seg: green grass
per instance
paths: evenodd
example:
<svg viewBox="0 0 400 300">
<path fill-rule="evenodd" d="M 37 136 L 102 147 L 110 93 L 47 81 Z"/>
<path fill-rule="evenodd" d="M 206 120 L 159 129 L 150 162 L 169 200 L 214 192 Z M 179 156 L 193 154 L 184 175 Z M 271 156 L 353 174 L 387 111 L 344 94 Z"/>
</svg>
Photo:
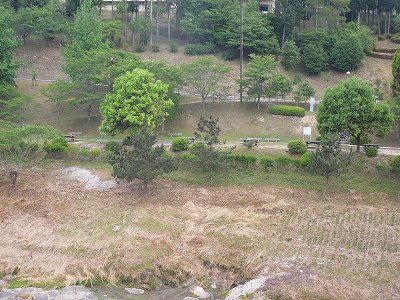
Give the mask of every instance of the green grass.
<svg viewBox="0 0 400 300">
<path fill-rule="evenodd" d="M 15 277 L 8 282 L 7 287 L 10 289 L 20 288 L 33 287 L 45 289 L 49 290 L 50 289 L 56 289 L 64 287 L 64 279 L 59 279 L 52 281 L 43 281 L 37 282 L 17 277 Z"/>
</svg>

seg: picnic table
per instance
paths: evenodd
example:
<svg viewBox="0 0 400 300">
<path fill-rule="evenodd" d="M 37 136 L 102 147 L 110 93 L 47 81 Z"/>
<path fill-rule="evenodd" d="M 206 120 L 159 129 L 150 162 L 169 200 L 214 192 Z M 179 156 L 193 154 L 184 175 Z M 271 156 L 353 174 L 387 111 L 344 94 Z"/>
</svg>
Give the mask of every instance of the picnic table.
<svg viewBox="0 0 400 300">
<path fill-rule="evenodd" d="M 257 137 L 259 138 L 245 138 L 241 140 L 243 144 L 244 145 L 249 142 L 254 142 L 254 145 L 257 146 L 261 142 L 278 142 L 281 140 L 277 138 L 263 138 Z"/>
<path fill-rule="evenodd" d="M 308 148 L 316 148 L 320 146 L 321 142 L 319 141 L 306 141 L 307 147 Z"/>
<path fill-rule="evenodd" d="M 81 135 L 81 132 L 70 132 L 66 134 L 65 133 L 64 138 L 69 142 L 74 142 L 76 137 Z"/>
<path fill-rule="evenodd" d="M 364 149 L 366 150 L 368 148 L 373 147 L 377 149 L 381 146 L 378 144 L 363 144 Z"/>
</svg>

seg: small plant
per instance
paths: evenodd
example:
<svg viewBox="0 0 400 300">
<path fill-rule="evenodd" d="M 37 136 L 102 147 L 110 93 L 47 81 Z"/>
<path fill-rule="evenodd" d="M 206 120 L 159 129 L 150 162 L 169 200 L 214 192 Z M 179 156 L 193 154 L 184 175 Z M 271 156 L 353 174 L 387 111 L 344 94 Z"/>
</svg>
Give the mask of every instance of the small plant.
<svg viewBox="0 0 400 300">
<path fill-rule="evenodd" d="M 64 138 L 60 137 L 56 139 L 55 139 L 48 143 L 44 144 L 43 148 L 49 156 L 54 157 L 52 158 L 58 157 L 68 148 L 68 144 L 66 140 Z"/>
<path fill-rule="evenodd" d="M 390 171 L 395 174 L 400 174 L 400 155 L 396 156 L 395 156 L 390 163 Z"/>
<path fill-rule="evenodd" d="M 155 44 L 151 45 L 151 48 L 152 52 L 156 53 L 160 52 L 160 46 L 158 44 Z"/>
<path fill-rule="evenodd" d="M 114 153 L 119 150 L 121 145 L 117 142 L 113 141 L 109 141 L 105 143 L 105 149 L 107 152 L 111 152 Z"/>
<path fill-rule="evenodd" d="M 379 172 L 386 173 L 390 171 L 390 166 L 387 164 L 383 162 L 377 162 L 376 167 L 377 171 Z"/>
<path fill-rule="evenodd" d="M 296 73 L 293 78 L 292 82 L 294 85 L 299 84 L 302 80 L 302 79 L 300 74 Z"/>
<path fill-rule="evenodd" d="M 195 151 L 200 149 L 204 149 L 208 146 L 203 142 L 195 142 L 190 148 L 191 151 Z"/>
<path fill-rule="evenodd" d="M 246 141 L 242 144 L 249 149 L 250 149 L 254 147 L 256 143 L 255 144 L 255 140 L 250 140 Z"/>
<path fill-rule="evenodd" d="M 239 164 L 240 165 L 244 166 L 247 168 L 248 168 L 253 165 L 253 166 L 255 165 L 257 161 L 257 157 L 253 155 L 235 154 L 231 154 L 227 156 L 228 159 L 233 161 Z"/>
<path fill-rule="evenodd" d="M 88 160 L 94 160 L 98 158 L 101 154 L 101 150 L 99 149 L 88 149 L 84 148 L 80 150 L 79 154 L 81 158 Z"/>
<path fill-rule="evenodd" d="M 276 105 L 271 107 L 271 114 L 278 115 L 292 116 L 303 117 L 305 116 L 305 109 L 301 107 L 290 106 L 280 105 Z"/>
<path fill-rule="evenodd" d="M 136 44 L 135 47 L 135 51 L 139 53 L 144 52 L 145 46 L 142 44 Z"/>
<path fill-rule="evenodd" d="M 309 166 L 311 162 L 312 154 L 311 152 L 305 152 L 301 157 L 299 160 L 299 165 L 304 168 L 308 167 Z"/>
<path fill-rule="evenodd" d="M 376 157 L 378 153 L 378 149 L 374 147 L 367 147 L 365 150 L 367 156 L 370 157 Z"/>
<path fill-rule="evenodd" d="M 170 52 L 175 53 L 177 53 L 179 50 L 179 48 L 177 44 L 173 43 L 169 45 L 170 48 Z"/>
<path fill-rule="evenodd" d="M 225 60 L 231 60 L 235 59 L 239 57 L 239 52 L 238 50 L 233 48 L 231 48 L 224 50 L 222 53 L 222 58 Z"/>
<path fill-rule="evenodd" d="M 269 156 L 261 158 L 260 163 L 262 167 L 263 165 L 264 170 L 266 171 L 270 168 L 274 167 L 274 158 Z"/>
<path fill-rule="evenodd" d="M 290 154 L 303 154 L 307 152 L 307 147 L 306 143 L 305 143 L 301 141 L 292 141 L 288 143 L 288 150 Z"/>
<path fill-rule="evenodd" d="M 175 138 L 172 142 L 172 150 L 175 151 L 184 151 L 189 150 L 190 139 L 189 138 L 181 137 L 179 138 Z"/>
</svg>

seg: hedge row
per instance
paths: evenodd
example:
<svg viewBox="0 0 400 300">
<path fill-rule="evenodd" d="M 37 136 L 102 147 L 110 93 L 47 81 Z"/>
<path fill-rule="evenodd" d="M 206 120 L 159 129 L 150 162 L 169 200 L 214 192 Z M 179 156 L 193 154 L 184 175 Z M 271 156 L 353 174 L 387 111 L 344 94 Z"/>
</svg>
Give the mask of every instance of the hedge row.
<svg viewBox="0 0 400 300">
<path fill-rule="evenodd" d="M 368 56 L 381 59 L 392 60 L 394 56 L 394 54 L 392 53 L 384 53 L 370 52 L 372 53 L 367 53 L 367 57 Z"/>
<path fill-rule="evenodd" d="M 385 53 L 394 53 L 398 50 L 396 49 L 392 49 L 388 48 L 390 49 L 382 48 L 374 48 L 373 50 L 374 52 Z"/>
<path fill-rule="evenodd" d="M 305 109 L 301 107 L 291 106 L 279 105 L 272 106 L 270 113 L 272 114 L 277 115 L 293 116 L 304 117 L 305 115 Z"/>
</svg>

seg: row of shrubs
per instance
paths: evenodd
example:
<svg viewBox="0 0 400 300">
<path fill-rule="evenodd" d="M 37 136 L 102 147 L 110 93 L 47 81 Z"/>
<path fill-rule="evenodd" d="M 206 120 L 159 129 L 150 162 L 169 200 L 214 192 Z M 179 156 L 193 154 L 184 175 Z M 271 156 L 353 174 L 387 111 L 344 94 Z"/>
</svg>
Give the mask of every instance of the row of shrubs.
<svg viewBox="0 0 400 300">
<path fill-rule="evenodd" d="M 394 53 L 383 53 L 371 52 L 366 54 L 368 55 L 368 56 L 376 58 L 383 59 L 392 60 L 394 56 Z"/>
<path fill-rule="evenodd" d="M 291 106 L 279 105 L 272 106 L 270 113 L 272 114 L 277 115 L 293 116 L 302 117 L 306 116 L 305 115 L 305 109 L 301 107 Z"/>
</svg>

